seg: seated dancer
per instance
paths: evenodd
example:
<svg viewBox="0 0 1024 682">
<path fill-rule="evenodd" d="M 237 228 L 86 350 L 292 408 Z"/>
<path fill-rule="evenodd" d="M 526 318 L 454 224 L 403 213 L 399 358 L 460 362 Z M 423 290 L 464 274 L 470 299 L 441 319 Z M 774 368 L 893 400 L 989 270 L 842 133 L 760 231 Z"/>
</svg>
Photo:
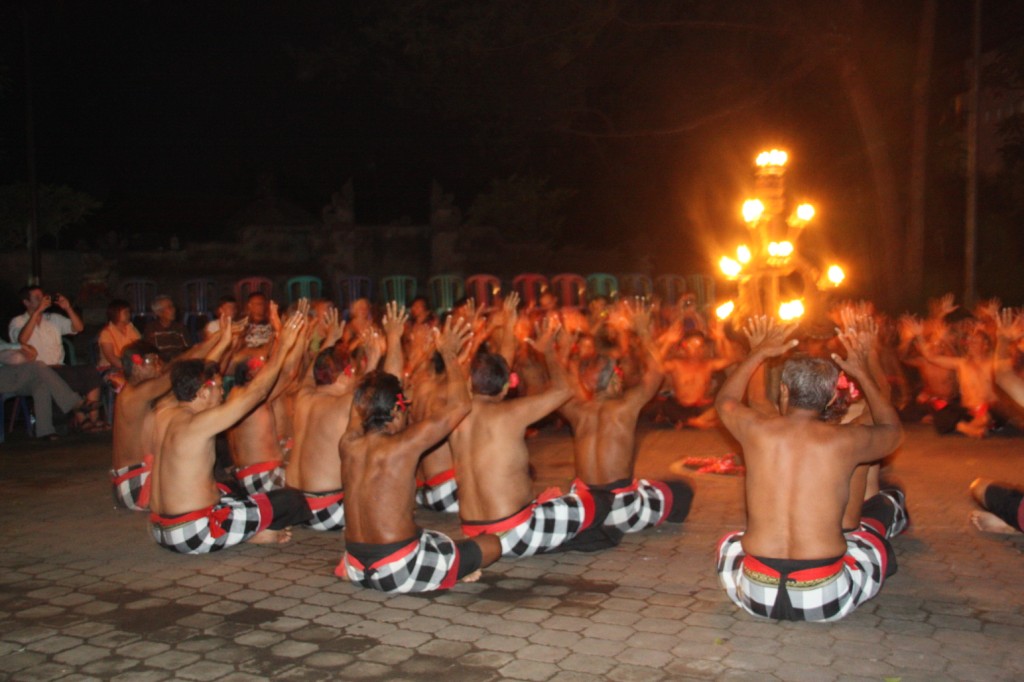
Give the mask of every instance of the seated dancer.
<svg viewBox="0 0 1024 682">
<path fill-rule="evenodd" d="M 171 378 L 163 364 L 156 347 L 146 341 L 136 341 L 122 348 L 121 361 L 126 381 L 114 404 L 113 444 L 113 460 L 110 474 L 115 502 L 119 505 L 135 511 L 147 511 L 150 493 L 149 479 L 154 455 L 158 446 L 154 415 L 154 402 L 171 390 Z M 222 318 L 227 330 L 186 351 L 179 359 L 202 357 L 215 362 L 225 352 L 232 342 L 229 318 Z"/>
<path fill-rule="evenodd" d="M 550 370 L 551 381 L 545 390 L 523 398 L 505 401 L 510 385 L 510 371 L 505 358 L 497 354 L 481 352 L 473 359 L 471 374 L 473 405 L 469 415 L 458 424 L 450 438 L 460 495 L 460 515 L 463 533 L 471 537 L 492 532 L 500 537 L 503 556 L 523 557 L 551 550 L 574 538 L 582 531 L 603 521 L 609 510 L 610 495 L 594 495 L 585 488 L 565 496 L 556 487 L 535 498 L 529 471 L 529 453 L 525 440 L 526 428 L 555 410 L 573 396 L 564 369 L 554 350 L 554 339 L 560 327 L 555 317 L 544 317 L 542 335 L 536 342 L 526 341 L 542 352 Z"/>
<path fill-rule="evenodd" d="M 590 397 L 575 396 L 559 410 L 573 429 L 576 476 L 572 491 L 600 490 L 614 494 L 611 510 L 603 523 L 602 539 L 597 532 L 591 533 L 596 548 L 618 543 L 622 534 L 636 532 L 665 522 L 680 523 L 686 519 L 693 497 L 693 488 L 685 481 L 652 481 L 634 478 L 636 451 L 635 433 L 640 412 L 658 390 L 663 378 L 650 335 L 650 312 L 640 300 L 627 309 L 635 332 L 640 339 L 645 361 L 641 384 L 624 390 L 621 373 L 616 362 L 606 357 L 597 357 L 584 379 Z"/>
<path fill-rule="evenodd" d="M 767 359 L 783 355 L 798 343 L 785 340 L 795 326 L 778 327 L 769 319 L 762 317 L 751 320 L 745 329 L 752 351 L 720 389 L 716 404 L 722 422 L 742 446 L 746 465 L 747 530 L 726 535 L 717 547 L 717 572 L 729 598 L 755 616 L 789 620 L 837 621 L 877 594 L 886 578 L 896 572 L 896 559 L 888 539 L 902 531 L 907 521 L 902 492 L 894 490 L 875 492 L 862 504 L 860 529 L 843 534 L 843 516 L 851 495 L 851 479 L 857 466 L 880 460 L 898 446 L 903 435 L 898 417 L 872 376 L 868 363 L 873 337 L 847 329 L 839 338 L 848 353 L 845 360 L 833 353 L 833 360 L 861 387 L 870 408 L 874 425 L 840 425 L 824 422 L 821 415 L 835 396 L 840 369 L 825 359 L 803 357 L 788 359 L 783 368 L 780 391 L 781 416 L 758 411 L 740 402 L 753 373 Z"/>
<path fill-rule="evenodd" d="M 207 553 L 245 542 L 280 543 L 290 540 L 290 526 L 307 521 L 311 513 L 301 492 L 286 488 L 248 496 L 228 493 L 214 481 L 215 436 L 242 418 L 267 397 L 278 378 L 286 357 L 302 335 L 306 315 L 297 312 L 284 324 L 275 354 L 248 385 L 233 390 L 228 400 L 223 400 L 223 385 L 215 364 L 197 360 L 179 361 L 171 369 L 172 389 L 177 402 L 157 415 L 157 430 L 165 433 L 151 473 L 151 534 L 157 543 L 172 551 L 189 554 Z"/>
<path fill-rule="evenodd" d="M 421 456 L 416 473 L 417 482 L 416 503 L 423 507 L 437 512 L 455 513 L 459 511 L 458 489 L 450 443 L 447 438 L 430 448 Z M 410 380 L 411 403 L 409 420 L 412 424 L 421 421 L 429 414 L 441 408 L 446 398 L 446 373 L 443 359 L 436 351 L 426 364 L 421 365 Z"/>
<path fill-rule="evenodd" d="M 469 339 L 468 327 L 462 322 L 454 324 L 450 318 L 434 343 L 445 361 L 448 397 L 443 407 L 419 423 L 407 425 L 408 409 L 398 378 L 383 371 L 369 372 L 356 389 L 350 422 L 339 446 L 346 485 L 346 553 L 334 572 L 360 585 L 385 592 L 419 592 L 451 588 L 459 578 L 470 582 L 479 578 L 479 570 L 497 560 L 502 552 L 499 539 L 491 534 L 456 543 L 439 532 L 418 528 L 413 517 L 416 465 L 422 452 L 449 434 L 471 409 L 466 377 L 456 358 Z"/>
<path fill-rule="evenodd" d="M 285 356 L 280 376 L 268 398 L 230 428 L 227 434 L 228 447 L 235 466 L 233 474 L 238 483 L 247 494 L 264 493 L 285 486 L 285 456 L 278 434 L 273 406 L 289 387 L 299 366 L 308 343 L 312 325 L 306 324 L 306 332 Z M 245 353 L 241 355 L 242 359 L 235 364 L 231 376 L 233 380 L 228 395 L 234 390 L 248 385 L 268 365 L 265 356 Z M 297 312 L 305 317 L 308 313 L 308 301 L 301 298 Z M 280 342 L 275 339 L 274 355 L 281 353 Z"/>
<path fill-rule="evenodd" d="M 354 390 L 361 376 L 357 371 L 358 360 L 349 354 L 346 344 L 340 342 L 345 324 L 333 306 L 325 312 L 324 349 L 318 353 L 297 392 L 295 400 L 296 444 L 287 466 L 287 484 L 302 491 L 313 514 L 307 525 L 314 530 L 327 531 L 341 530 L 344 526 L 344 504 L 343 475 L 339 453 L 339 442 L 348 426 Z M 367 368 L 375 368 L 380 356 L 380 344 L 369 341 L 362 346 L 366 349 Z"/>
<path fill-rule="evenodd" d="M 714 409 L 712 387 L 714 374 L 733 364 L 735 360 L 727 355 L 713 357 L 709 354 L 704 333 L 696 330 L 685 332 L 680 343 L 679 336 L 683 331 L 681 320 L 666 334 L 668 345 L 672 347 L 662 365 L 664 371 L 668 376 L 672 391 L 670 396 L 660 402 L 659 420 L 670 421 L 678 430 L 686 426 L 700 429 L 713 428 L 718 422 Z M 724 343 L 718 343 L 719 347 L 724 347 Z"/>
</svg>

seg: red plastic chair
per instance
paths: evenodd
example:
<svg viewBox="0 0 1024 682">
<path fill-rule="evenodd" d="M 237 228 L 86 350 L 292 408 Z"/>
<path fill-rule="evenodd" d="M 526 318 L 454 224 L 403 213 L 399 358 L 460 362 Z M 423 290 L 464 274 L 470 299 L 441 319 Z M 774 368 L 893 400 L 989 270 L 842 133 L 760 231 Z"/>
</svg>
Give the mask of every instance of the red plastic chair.
<svg viewBox="0 0 1024 682">
<path fill-rule="evenodd" d="M 560 273 L 552 277 L 550 281 L 551 291 L 557 296 L 562 307 L 573 307 L 582 308 L 585 304 L 587 285 L 586 279 L 577 273 Z"/>
<path fill-rule="evenodd" d="M 544 275 L 536 273 L 523 273 L 514 277 L 512 284 L 514 290 L 518 293 L 523 304 L 527 306 L 534 306 L 538 305 L 540 295 L 550 287 L 547 279 Z"/>
<path fill-rule="evenodd" d="M 263 277 L 250 277 L 238 281 L 235 285 L 235 295 L 241 309 L 244 307 L 249 295 L 257 292 L 261 293 L 269 299 L 272 298 L 273 286 L 273 282 L 269 278 Z"/>
<path fill-rule="evenodd" d="M 465 288 L 466 294 L 474 299 L 477 306 L 484 308 L 489 307 L 493 304 L 494 300 L 501 291 L 501 282 L 499 278 L 493 275 L 487 274 L 475 274 L 465 279 Z"/>
</svg>

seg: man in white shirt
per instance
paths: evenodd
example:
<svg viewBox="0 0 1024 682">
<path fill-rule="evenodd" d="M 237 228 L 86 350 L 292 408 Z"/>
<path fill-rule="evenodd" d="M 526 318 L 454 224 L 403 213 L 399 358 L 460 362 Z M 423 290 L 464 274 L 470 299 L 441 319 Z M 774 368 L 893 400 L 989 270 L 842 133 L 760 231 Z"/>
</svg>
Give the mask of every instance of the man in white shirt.
<svg viewBox="0 0 1024 682">
<path fill-rule="evenodd" d="M 67 413 L 79 407 L 83 401 L 49 366 L 35 360 L 36 352 L 31 346 L 23 347 L 17 344 L 0 342 L 0 393 L 32 397 L 35 420 L 35 438 L 55 438 L 55 431 L 52 419 L 53 403 L 56 403 L 61 413 Z"/>
<path fill-rule="evenodd" d="M 89 422 L 95 424 L 99 421 L 98 413 L 101 377 L 93 366 L 68 366 L 64 364 L 63 335 L 76 334 L 84 329 L 84 323 L 67 298 L 59 294 L 47 295 L 40 286 L 26 286 L 19 291 L 26 312 L 12 319 L 9 326 L 9 338 L 23 347 L 30 346 L 37 352 L 37 361 L 50 365 L 73 390 L 85 396 L 90 406 L 95 405 L 95 409 L 89 410 Z M 46 311 L 54 304 L 65 312 L 67 316 Z"/>
</svg>

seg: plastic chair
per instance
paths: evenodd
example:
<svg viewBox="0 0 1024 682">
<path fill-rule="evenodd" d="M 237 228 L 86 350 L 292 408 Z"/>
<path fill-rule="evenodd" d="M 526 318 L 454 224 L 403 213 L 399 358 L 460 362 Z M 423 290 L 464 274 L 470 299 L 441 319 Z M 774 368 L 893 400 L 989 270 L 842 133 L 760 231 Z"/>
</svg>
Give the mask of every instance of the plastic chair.
<svg viewBox="0 0 1024 682">
<path fill-rule="evenodd" d="M 149 306 L 156 295 L 156 281 L 140 278 L 129 278 L 122 281 L 121 287 L 124 297 L 129 302 L 133 319 L 140 318 L 147 320 L 155 318 Z"/>
<path fill-rule="evenodd" d="M 183 321 L 193 338 L 198 338 L 199 322 L 201 318 L 205 321 L 211 319 L 213 305 L 217 284 L 212 278 L 205 277 L 184 281 L 183 286 L 183 300 L 184 304 Z"/>
<path fill-rule="evenodd" d="M 64 352 L 64 359 L 66 365 L 74 366 L 79 364 L 75 347 L 72 340 L 69 336 L 62 336 L 61 339 Z"/>
<path fill-rule="evenodd" d="M 322 298 L 323 292 L 323 285 L 322 281 L 319 277 L 311 276 L 298 276 L 290 279 L 286 282 L 286 291 L 288 298 L 289 304 L 293 304 L 301 298 L 306 298 L 311 300 Z"/>
<path fill-rule="evenodd" d="M 536 273 L 523 273 L 514 277 L 512 284 L 513 288 L 519 295 L 524 306 L 534 306 L 538 305 L 540 295 L 549 287 L 548 279 L 543 275 Z"/>
<path fill-rule="evenodd" d="M 593 273 L 586 276 L 588 296 L 592 297 L 603 296 L 610 300 L 615 298 L 618 294 L 619 290 L 618 281 L 613 275 L 605 273 Z"/>
<path fill-rule="evenodd" d="M 665 302 L 672 304 L 676 303 L 680 296 L 688 290 L 685 278 L 680 275 L 670 274 L 664 274 L 658 276 L 655 280 L 655 289 Z"/>
<path fill-rule="evenodd" d="M 618 281 L 621 294 L 631 296 L 639 296 L 647 298 L 651 297 L 653 293 L 653 284 L 650 277 L 637 273 L 627 273 L 619 276 Z"/>
<path fill-rule="evenodd" d="M 551 291 L 557 296 L 562 307 L 575 307 L 580 308 L 584 306 L 587 289 L 586 279 L 577 273 L 562 273 L 553 276 L 550 281 Z"/>
<path fill-rule="evenodd" d="M 237 281 L 234 288 L 237 301 L 240 309 L 244 309 L 246 303 L 249 296 L 253 293 L 261 293 L 269 299 L 272 299 L 273 287 L 273 282 L 269 278 L 263 277 L 249 277 Z"/>
<path fill-rule="evenodd" d="M 394 301 L 403 306 L 408 306 L 417 294 L 417 283 L 415 278 L 405 275 L 392 275 L 380 279 L 380 288 L 384 303 Z"/>
<path fill-rule="evenodd" d="M 31 412 L 28 405 L 28 401 L 31 397 L 18 395 L 11 393 L 4 393 L 0 395 L 0 444 L 4 443 L 6 433 L 13 431 L 17 416 L 20 412 L 29 437 L 34 435 L 34 416 Z M 4 426 L 5 420 L 5 415 L 4 411 L 6 402 L 12 399 L 16 402 L 12 406 L 12 411 L 9 425 L 5 430 Z"/>
<path fill-rule="evenodd" d="M 461 276 L 453 274 L 440 274 L 430 278 L 428 282 L 435 314 L 440 316 L 453 308 L 455 302 L 464 296 L 465 288 L 464 282 Z"/>
<path fill-rule="evenodd" d="M 702 274 L 692 274 L 686 277 L 690 291 L 696 293 L 698 308 L 702 310 L 708 310 L 714 304 L 715 298 L 715 283 L 713 278 Z"/>
<path fill-rule="evenodd" d="M 487 274 L 475 274 L 465 279 L 465 290 L 467 295 L 473 298 L 478 308 L 487 308 L 493 305 L 495 299 L 501 291 L 501 282 L 499 278 L 493 275 Z"/>
<path fill-rule="evenodd" d="M 337 273 L 333 280 L 337 296 L 338 310 L 347 310 L 352 302 L 360 298 L 365 298 L 372 301 L 373 297 L 373 283 L 369 277 L 357 275 L 348 275 Z"/>
</svg>

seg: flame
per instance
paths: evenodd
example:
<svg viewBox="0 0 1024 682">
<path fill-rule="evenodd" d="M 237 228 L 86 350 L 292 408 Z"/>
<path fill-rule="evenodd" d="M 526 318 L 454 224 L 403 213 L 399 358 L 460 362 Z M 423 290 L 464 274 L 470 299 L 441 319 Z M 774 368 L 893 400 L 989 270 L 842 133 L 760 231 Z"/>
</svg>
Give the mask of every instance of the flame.
<svg viewBox="0 0 1024 682">
<path fill-rule="evenodd" d="M 842 268 L 836 264 L 828 266 L 827 273 L 827 278 L 834 286 L 838 286 L 845 278 L 845 274 Z"/>
<path fill-rule="evenodd" d="M 734 312 L 735 308 L 734 302 L 730 300 L 716 308 L 716 315 L 720 320 L 724 320 L 730 316 Z"/>
<path fill-rule="evenodd" d="M 762 152 L 756 157 L 756 163 L 757 167 L 776 166 L 781 167 L 786 165 L 788 159 L 788 155 L 785 151 L 776 149 Z"/>
<path fill-rule="evenodd" d="M 737 260 L 742 264 L 746 264 L 750 262 L 752 258 L 751 251 L 747 245 L 740 245 L 737 249 Z"/>
<path fill-rule="evenodd" d="M 805 311 L 802 299 L 795 299 L 790 301 L 781 303 L 778 313 L 780 319 L 784 321 L 790 321 L 802 317 Z"/>
<path fill-rule="evenodd" d="M 744 202 L 742 209 L 742 214 L 746 223 L 755 223 L 760 219 L 764 212 L 765 208 L 763 203 L 757 199 L 749 199 Z"/>
<path fill-rule="evenodd" d="M 804 222 L 809 222 L 815 215 L 815 209 L 810 203 L 805 203 L 798 206 L 796 210 L 796 214 L 798 219 Z"/>
<path fill-rule="evenodd" d="M 727 256 L 723 256 L 719 262 L 720 269 L 726 277 L 733 278 L 738 276 L 742 269 L 740 263 Z"/>
</svg>

